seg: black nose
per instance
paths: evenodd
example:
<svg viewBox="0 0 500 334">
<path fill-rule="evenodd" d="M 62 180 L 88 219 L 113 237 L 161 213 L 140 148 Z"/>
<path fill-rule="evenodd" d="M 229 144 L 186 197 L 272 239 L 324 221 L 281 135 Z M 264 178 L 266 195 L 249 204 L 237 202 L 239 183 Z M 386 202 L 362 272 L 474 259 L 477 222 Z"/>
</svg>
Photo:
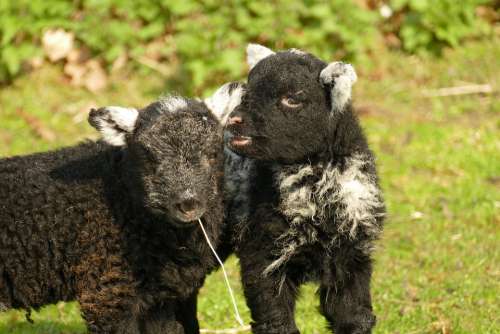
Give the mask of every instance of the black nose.
<svg viewBox="0 0 500 334">
<path fill-rule="evenodd" d="M 184 215 L 191 217 L 197 216 L 201 210 L 202 212 L 202 203 L 198 200 L 195 198 L 188 198 L 177 203 L 176 206 L 177 210 Z"/>
</svg>

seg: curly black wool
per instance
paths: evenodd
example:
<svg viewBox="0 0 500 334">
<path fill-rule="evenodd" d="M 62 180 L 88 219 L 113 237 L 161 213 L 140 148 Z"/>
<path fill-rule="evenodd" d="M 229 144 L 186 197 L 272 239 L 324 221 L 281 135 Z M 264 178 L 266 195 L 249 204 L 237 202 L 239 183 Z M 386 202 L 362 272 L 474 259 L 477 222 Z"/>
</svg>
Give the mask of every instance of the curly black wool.
<svg viewBox="0 0 500 334">
<path fill-rule="evenodd" d="M 199 333 L 196 315 L 196 297 L 207 273 L 217 264 L 196 222 L 200 216 L 212 242 L 218 244 L 223 227 L 223 142 L 221 124 L 203 102 L 179 97 L 167 97 L 139 111 L 131 108 L 109 107 L 91 111 L 88 121 L 102 133 L 104 140 L 85 143 L 51 152 L 0 159 L 0 311 L 12 308 L 36 309 L 44 305 L 61 301 L 78 300 L 90 333 Z"/>
<path fill-rule="evenodd" d="M 364 334 L 370 333 L 375 323 L 370 294 L 373 248 L 382 231 L 385 209 L 376 171 L 375 160 L 352 108 L 351 89 L 357 76 L 351 65 L 338 62 L 327 64 L 310 54 L 295 49 L 276 53 L 262 46 L 250 45 L 248 49 L 248 60 L 251 70 L 240 103 L 229 116 L 227 127 L 230 136 L 229 147 L 236 153 L 232 163 L 245 169 L 245 176 L 238 179 L 245 198 L 234 215 L 241 218 L 234 234 L 237 254 L 240 258 L 244 291 L 253 318 L 252 329 L 255 334 L 282 334 L 299 333 L 294 321 L 294 310 L 299 286 L 308 281 L 318 281 L 321 310 L 335 334 L 357 333 Z"/>
</svg>

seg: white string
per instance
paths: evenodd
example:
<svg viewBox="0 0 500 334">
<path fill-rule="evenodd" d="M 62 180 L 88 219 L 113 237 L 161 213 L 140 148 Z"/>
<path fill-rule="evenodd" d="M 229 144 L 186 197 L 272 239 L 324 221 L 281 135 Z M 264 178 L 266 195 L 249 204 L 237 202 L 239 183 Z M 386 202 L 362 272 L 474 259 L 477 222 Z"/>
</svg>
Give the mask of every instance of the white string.
<svg viewBox="0 0 500 334">
<path fill-rule="evenodd" d="M 234 309 L 235 313 L 235 317 L 238 323 L 242 326 L 244 326 L 244 323 L 240 315 L 236 302 L 225 268 L 222 262 L 212 244 L 210 240 L 202 223 L 201 219 L 198 219 L 199 224 L 205 237 L 210 248 L 215 256 L 221 267 L 224 275 L 225 280 L 231 299 Z"/>
</svg>

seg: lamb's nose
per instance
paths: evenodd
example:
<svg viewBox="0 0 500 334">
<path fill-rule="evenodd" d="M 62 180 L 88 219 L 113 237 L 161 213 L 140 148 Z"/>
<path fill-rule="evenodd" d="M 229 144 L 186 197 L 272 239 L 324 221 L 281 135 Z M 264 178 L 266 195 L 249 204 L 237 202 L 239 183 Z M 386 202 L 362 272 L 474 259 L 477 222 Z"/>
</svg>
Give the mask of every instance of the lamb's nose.
<svg viewBox="0 0 500 334">
<path fill-rule="evenodd" d="M 179 210 L 183 213 L 188 215 L 192 213 L 199 207 L 199 202 L 194 199 L 189 199 L 181 202 L 178 205 Z"/>
<path fill-rule="evenodd" d="M 186 216 L 190 217 L 194 217 L 198 215 L 202 210 L 202 203 L 195 198 L 189 198 L 184 200 L 183 200 L 176 204 L 176 206 L 180 213 L 181 213 Z"/>
<path fill-rule="evenodd" d="M 239 116 L 234 116 L 230 118 L 229 117 L 228 124 L 229 125 L 239 125 L 243 123 L 243 121 L 241 117 Z"/>
</svg>

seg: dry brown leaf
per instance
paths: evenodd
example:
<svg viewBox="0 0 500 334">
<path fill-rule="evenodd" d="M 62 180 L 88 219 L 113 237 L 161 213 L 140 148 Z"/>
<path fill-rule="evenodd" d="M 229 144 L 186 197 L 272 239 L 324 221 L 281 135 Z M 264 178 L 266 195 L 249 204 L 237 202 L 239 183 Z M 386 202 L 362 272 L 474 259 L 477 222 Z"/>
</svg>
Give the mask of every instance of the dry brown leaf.
<svg viewBox="0 0 500 334">
<path fill-rule="evenodd" d="M 108 81 L 106 73 L 100 64 L 97 60 L 89 60 L 86 64 L 88 70 L 85 76 L 84 83 L 85 87 L 92 92 L 97 92 L 103 89 L 107 86 L 107 81 Z"/>
<path fill-rule="evenodd" d="M 71 63 L 67 63 L 64 67 L 64 73 L 68 76 L 70 77 L 71 81 L 70 81 L 72 85 L 78 86 L 82 86 L 84 83 L 84 77 L 87 72 L 87 67 L 83 64 Z"/>
<path fill-rule="evenodd" d="M 68 62 L 73 63 L 83 63 L 87 61 L 91 58 L 91 54 L 89 49 L 85 47 L 82 47 L 78 48 L 73 48 L 68 54 L 66 58 Z"/>
<path fill-rule="evenodd" d="M 16 114 L 25 121 L 32 131 L 34 133 L 41 138 L 47 141 L 52 142 L 56 139 L 55 133 L 45 126 L 42 121 L 40 121 L 37 117 L 26 112 L 22 108 L 16 109 Z"/>
<path fill-rule="evenodd" d="M 92 59 L 84 63 L 72 63 L 68 62 L 64 67 L 64 73 L 70 77 L 70 81 L 72 85 L 79 86 L 83 86 L 92 92 L 97 92 L 105 88 L 108 83 L 108 79 L 107 75 L 105 71 L 97 60 Z"/>
<path fill-rule="evenodd" d="M 402 43 L 401 42 L 401 41 L 397 35 L 391 32 L 391 33 L 386 34 L 384 37 L 385 43 L 386 43 L 388 47 L 395 48 L 400 48 Z"/>
<path fill-rule="evenodd" d="M 500 12 L 496 11 L 494 8 L 487 6 L 478 6 L 476 9 L 476 15 L 486 20 L 491 23 L 494 23 L 500 21 Z"/>
<path fill-rule="evenodd" d="M 127 53 L 124 52 L 120 54 L 120 55 L 113 63 L 111 68 L 111 72 L 115 73 L 124 67 L 128 61 L 128 57 Z"/>
<path fill-rule="evenodd" d="M 451 324 L 449 320 L 447 319 L 442 318 L 437 321 L 432 323 L 431 325 L 433 330 L 438 332 L 442 334 L 452 334 Z"/>
<path fill-rule="evenodd" d="M 416 302 L 419 301 L 418 293 L 418 289 L 414 286 L 410 284 L 407 284 L 405 288 L 407 296 L 409 297 L 412 302 Z"/>
<path fill-rule="evenodd" d="M 44 59 L 42 57 L 38 57 L 38 56 L 33 58 L 28 61 L 28 64 L 31 69 L 37 69 L 43 66 Z"/>
<path fill-rule="evenodd" d="M 143 56 L 153 60 L 156 61 L 160 61 L 162 57 L 162 51 L 165 47 L 165 42 L 163 38 L 159 38 L 155 40 L 154 40 L 146 45 L 145 50 L 145 52 Z"/>
<path fill-rule="evenodd" d="M 74 34 L 71 32 L 67 32 L 62 29 L 51 29 L 44 32 L 42 39 L 42 43 L 44 51 L 46 55 L 51 62 L 55 62 L 62 59 L 66 58 L 72 49 L 74 42 Z"/>
</svg>

